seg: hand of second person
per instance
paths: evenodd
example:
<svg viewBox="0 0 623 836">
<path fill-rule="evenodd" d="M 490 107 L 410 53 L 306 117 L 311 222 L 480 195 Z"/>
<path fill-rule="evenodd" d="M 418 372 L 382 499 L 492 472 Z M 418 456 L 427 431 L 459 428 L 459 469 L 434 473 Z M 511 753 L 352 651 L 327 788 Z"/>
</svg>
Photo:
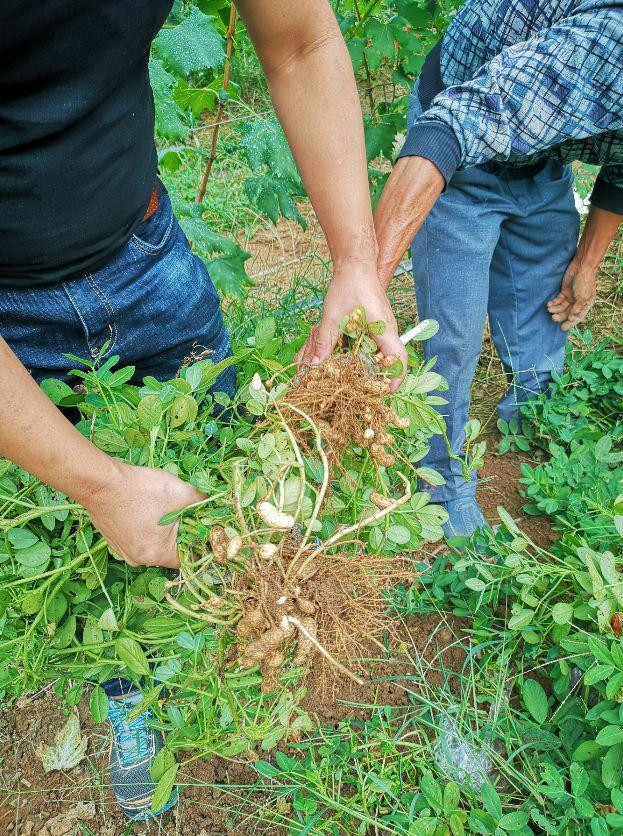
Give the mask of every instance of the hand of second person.
<svg viewBox="0 0 623 836">
<path fill-rule="evenodd" d="M 84 503 L 93 523 L 105 538 L 113 552 L 132 566 L 146 565 L 175 568 L 179 566 L 177 543 L 178 522 L 164 526 L 158 526 L 159 520 L 168 512 L 180 510 L 204 498 L 193 486 L 162 470 L 144 467 L 136 467 L 118 462 L 114 476 L 107 485 L 96 492 Z"/>
<path fill-rule="evenodd" d="M 560 293 L 552 300 L 547 303 L 547 308 L 554 321 L 561 323 L 562 330 L 566 331 L 573 328 L 584 319 L 595 302 L 596 290 L 596 270 L 592 267 L 583 265 L 573 259 L 564 275 Z"/>
<path fill-rule="evenodd" d="M 296 359 L 299 368 L 308 365 L 317 365 L 330 356 L 336 344 L 339 334 L 339 323 L 342 318 L 349 315 L 358 304 L 364 308 L 368 322 L 383 321 L 386 326 L 384 333 L 374 338 L 383 356 L 397 355 L 403 364 L 403 374 L 391 381 L 391 391 L 396 391 L 403 378 L 407 368 L 407 355 L 406 350 L 399 337 L 397 324 L 385 291 L 378 281 L 375 264 L 350 263 L 345 266 L 336 269 L 325 298 L 321 322 L 313 329 Z"/>
</svg>

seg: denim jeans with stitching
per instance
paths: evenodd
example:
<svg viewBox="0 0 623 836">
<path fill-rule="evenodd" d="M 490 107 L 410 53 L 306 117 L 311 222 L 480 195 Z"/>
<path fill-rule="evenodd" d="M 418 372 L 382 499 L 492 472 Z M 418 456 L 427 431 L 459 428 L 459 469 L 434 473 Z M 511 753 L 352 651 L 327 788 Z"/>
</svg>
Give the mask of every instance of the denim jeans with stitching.
<svg viewBox="0 0 623 836">
<path fill-rule="evenodd" d="M 438 410 L 445 416 L 449 440 L 455 453 L 461 452 L 470 401 L 470 389 L 481 351 L 484 325 L 488 315 L 492 339 L 502 362 L 507 387 L 498 404 L 498 416 L 507 420 L 517 415 L 520 403 L 547 389 L 553 370 L 562 371 L 567 333 L 548 314 L 545 303 L 560 291 L 562 278 L 576 250 L 580 221 L 574 204 L 571 167 L 549 160 L 539 172 L 529 177 L 517 177 L 517 171 L 500 169 L 495 173 L 480 167 L 457 171 L 412 242 L 413 273 L 419 318 L 434 318 L 441 324 L 436 336 L 423 343 L 425 358 L 439 357 L 434 369 L 448 381 L 449 391 L 440 393 L 449 403 Z M 463 480 L 459 463 L 449 459 L 442 436 L 435 436 L 423 463 L 441 472 L 447 483 L 433 490 L 433 501 L 443 502 L 475 493 L 477 479 Z M 410 99 L 409 127 L 421 112 L 416 86 Z"/>
<path fill-rule="evenodd" d="M 194 254 L 173 213 L 169 197 L 163 185 L 158 182 L 159 206 L 155 213 L 140 225 L 125 247 L 110 264 L 94 273 L 53 285 L 23 289 L 0 286 L 0 333 L 37 381 L 50 377 L 65 379 L 76 363 L 66 359 L 65 352 L 91 359 L 98 355 L 105 343 L 109 343 L 101 361 L 114 354 L 120 355 L 120 364 L 136 366 L 135 383 L 148 374 L 160 379 L 172 378 L 188 357 L 208 350 L 206 355 L 216 363 L 231 354 L 229 337 L 222 318 L 218 297 L 204 263 Z M 221 375 L 214 388 L 232 395 L 235 388 L 235 370 L 231 367 Z"/>
</svg>

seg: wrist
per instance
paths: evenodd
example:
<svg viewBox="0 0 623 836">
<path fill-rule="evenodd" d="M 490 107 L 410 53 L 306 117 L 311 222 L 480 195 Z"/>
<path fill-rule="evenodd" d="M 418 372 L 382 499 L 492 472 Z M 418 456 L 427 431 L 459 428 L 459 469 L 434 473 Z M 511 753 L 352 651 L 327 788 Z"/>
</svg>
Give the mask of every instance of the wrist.
<svg viewBox="0 0 623 836">
<path fill-rule="evenodd" d="M 332 285 L 349 284 L 355 282 L 359 285 L 363 285 L 374 286 L 378 285 L 377 263 L 375 258 L 371 259 L 358 257 L 345 257 L 333 263 L 333 273 L 331 281 Z"/>
<path fill-rule="evenodd" d="M 72 497 L 89 511 L 99 507 L 109 496 L 117 495 L 121 501 L 128 465 L 95 448 L 96 453 L 86 475 L 80 474 L 76 480 L 76 488 L 70 492 Z"/>
</svg>

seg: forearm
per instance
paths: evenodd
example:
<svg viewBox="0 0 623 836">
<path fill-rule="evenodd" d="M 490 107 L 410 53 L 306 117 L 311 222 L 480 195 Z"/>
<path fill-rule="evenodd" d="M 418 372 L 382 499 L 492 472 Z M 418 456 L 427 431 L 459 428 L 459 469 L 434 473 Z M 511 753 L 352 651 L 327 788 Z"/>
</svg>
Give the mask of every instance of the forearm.
<svg viewBox="0 0 623 836">
<path fill-rule="evenodd" d="M 379 279 L 384 288 L 388 287 L 396 269 L 415 235 L 431 210 L 444 187 L 444 179 L 436 165 L 421 157 L 411 156 L 398 160 L 386 184 L 378 204 L 374 217 L 375 227 L 379 250 L 378 259 L 378 269 Z"/>
<path fill-rule="evenodd" d="M 296 5 L 289 0 L 239 0 L 238 5 L 244 17 L 266 75 L 272 99 L 319 221 L 325 234 L 335 266 L 344 261 L 376 262 L 376 244 L 372 219 L 361 109 L 349 54 L 329 5 L 323 0 L 297 0 Z M 270 30 L 270 19 L 274 15 L 274 24 Z"/>
<path fill-rule="evenodd" d="M 623 221 L 623 215 L 601 209 L 593 205 L 590 209 L 574 260 L 580 265 L 589 269 L 597 271 L 609 247 L 617 232 L 619 226 Z"/>
<path fill-rule="evenodd" d="M 117 468 L 115 461 L 99 450 L 79 433 L 43 393 L 2 338 L 0 336 L 0 388 L 2 395 L 0 406 L 0 455 L 9 459 L 54 488 L 84 504 L 113 479 Z"/>
</svg>

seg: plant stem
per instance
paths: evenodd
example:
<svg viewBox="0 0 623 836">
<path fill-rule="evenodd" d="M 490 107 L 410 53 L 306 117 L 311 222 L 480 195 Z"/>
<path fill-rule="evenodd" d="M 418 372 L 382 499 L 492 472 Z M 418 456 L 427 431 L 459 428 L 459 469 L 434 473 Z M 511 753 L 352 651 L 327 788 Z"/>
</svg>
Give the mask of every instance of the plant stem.
<svg viewBox="0 0 623 836">
<path fill-rule="evenodd" d="M 298 618 L 288 615 L 285 620 L 296 627 L 316 648 L 328 661 L 342 673 L 352 679 L 358 684 L 362 686 L 365 684 L 364 680 L 355 674 L 332 656 L 319 642 L 313 635 L 302 623 Z"/>
<path fill-rule="evenodd" d="M 219 131 L 225 109 L 225 101 L 220 96 L 212 136 L 210 153 L 196 200 L 198 204 L 202 203 L 206 190 L 208 182 L 214 162 L 217 157 L 216 151 Z M 236 10 L 232 1 L 230 13 L 228 29 L 226 35 L 226 59 L 225 57 L 222 91 L 227 92 L 229 84 L 232 53 L 236 19 Z"/>
</svg>

